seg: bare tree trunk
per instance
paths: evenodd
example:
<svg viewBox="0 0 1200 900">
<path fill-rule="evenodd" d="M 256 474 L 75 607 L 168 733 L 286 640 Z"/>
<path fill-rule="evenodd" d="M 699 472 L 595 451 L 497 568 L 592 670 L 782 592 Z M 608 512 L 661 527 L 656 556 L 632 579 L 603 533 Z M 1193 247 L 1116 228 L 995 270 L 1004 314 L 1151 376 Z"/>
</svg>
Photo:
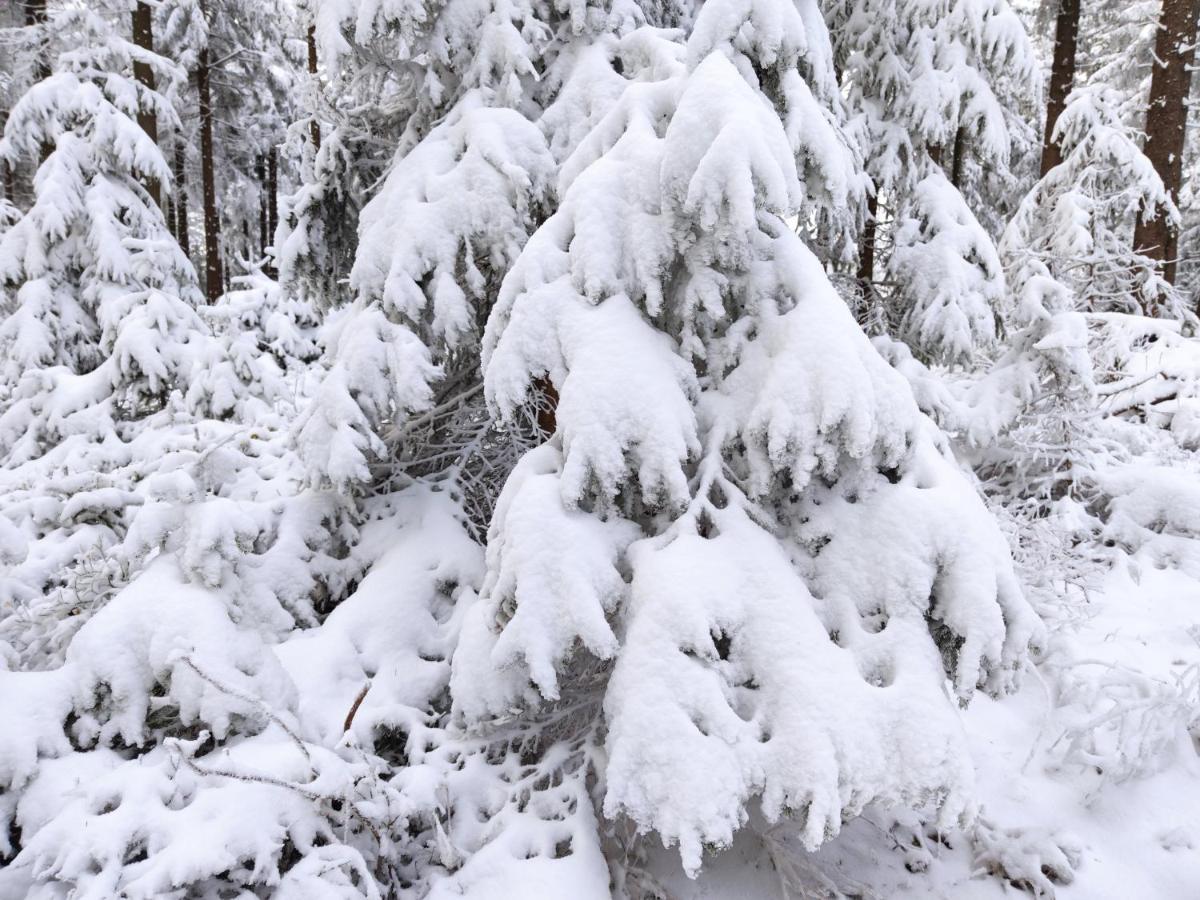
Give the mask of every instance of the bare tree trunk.
<svg viewBox="0 0 1200 900">
<path fill-rule="evenodd" d="M 2 180 L 5 198 L 15 206 L 17 201 L 16 194 L 15 172 L 13 164 L 0 159 L 0 173 L 2 173 Z M 0 110 L 0 136 L 2 136 L 7 123 L 8 115 L 8 110 Z"/>
<path fill-rule="evenodd" d="M 1197 23 L 1197 0 L 1163 0 L 1155 49 L 1155 58 L 1145 128 L 1147 136 L 1144 151 L 1161 178 L 1168 194 L 1174 200 L 1178 198 L 1182 177 L 1182 161 L 1187 115 L 1186 101 L 1191 81 L 1190 67 L 1194 58 Z M 1169 220 L 1165 208 L 1144 211 L 1148 219 L 1140 218 L 1135 229 L 1134 248 L 1162 264 L 1163 276 L 1168 283 L 1174 284 L 1177 266 L 1178 236 L 1176 225 Z"/>
<path fill-rule="evenodd" d="M 26 25 L 30 27 L 44 27 L 47 20 L 47 5 L 46 0 L 25 0 L 25 17 Z M 39 40 L 39 50 L 34 70 L 34 77 L 36 81 L 44 80 L 50 73 L 50 67 L 44 37 Z"/>
<path fill-rule="evenodd" d="M 260 152 L 255 158 L 255 174 L 260 190 L 259 229 L 259 255 L 265 255 L 267 247 L 270 241 L 268 226 L 269 215 L 268 210 L 268 189 L 265 156 Z"/>
<path fill-rule="evenodd" d="M 268 232 L 269 240 L 273 241 L 275 231 L 278 226 L 278 152 L 276 147 L 272 146 L 268 155 L 268 190 L 267 194 L 268 206 Z"/>
<path fill-rule="evenodd" d="M 315 25 L 310 25 L 307 32 L 308 72 L 315 86 L 318 72 L 318 62 L 315 32 Z M 321 132 L 315 108 L 310 123 L 310 139 L 315 153 L 321 146 Z"/>
<path fill-rule="evenodd" d="M 153 21 L 152 8 L 142 0 L 139 0 L 131 14 L 133 41 L 135 46 L 153 52 Z M 139 103 L 137 119 L 139 125 L 154 143 L 158 142 L 157 116 L 154 110 Z M 155 80 L 152 67 L 147 63 L 135 61 L 133 65 L 134 76 L 138 83 L 153 91 L 155 87 Z M 160 185 L 156 179 L 148 179 L 146 186 L 148 192 L 156 203 L 161 203 Z"/>
<path fill-rule="evenodd" d="M 44 30 L 47 20 L 47 7 L 46 0 L 25 0 L 25 19 L 27 27 L 38 27 Z M 38 39 L 38 48 L 34 70 L 34 80 L 39 82 L 49 77 L 51 71 L 44 33 Z M 40 161 L 44 162 L 54 150 L 54 145 L 43 139 L 40 150 Z"/>
<path fill-rule="evenodd" d="M 951 175 L 951 182 L 955 188 L 961 190 L 963 184 L 965 160 L 968 146 L 966 138 L 966 128 L 960 125 L 956 131 L 953 150 L 954 156 Z"/>
<path fill-rule="evenodd" d="M 1040 171 L 1042 177 L 1051 169 L 1062 162 L 1061 146 L 1053 139 L 1054 130 L 1073 86 L 1076 67 L 1076 54 L 1080 13 L 1080 0 L 1060 0 L 1056 21 L 1055 40 Z"/>
<path fill-rule="evenodd" d="M 200 114 L 201 168 L 204 212 L 205 250 L 205 278 L 206 298 L 209 304 L 215 303 L 222 291 L 223 285 L 221 254 L 221 226 L 216 204 L 216 195 L 212 120 L 213 114 L 210 91 L 210 60 L 207 44 L 199 53 L 197 74 Z M 206 14 L 206 4 L 202 2 L 201 7 Z"/>
<path fill-rule="evenodd" d="M 175 236 L 184 255 L 190 257 L 190 231 L 188 217 L 188 205 L 185 164 L 186 162 L 184 137 L 182 133 L 177 133 L 175 142 L 173 168 L 175 187 L 175 219 L 176 227 Z"/>
<path fill-rule="evenodd" d="M 873 288 L 876 242 L 878 202 L 876 194 L 871 194 L 867 201 L 867 216 L 864 224 L 859 251 L 859 265 L 857 276 L 862 291 L 865 296 L 869 295 Z"/>
<path fill-rule="evenodd" d="M 267 245 L 273 245 L 278 224 L 278 152 L 276 147 L 272 145 L 267 156 L 266 207 Z M 272 264 L 267 266 L 266 273 L 273 278 L 277 276 L 277 268 Z"/>
</svg>

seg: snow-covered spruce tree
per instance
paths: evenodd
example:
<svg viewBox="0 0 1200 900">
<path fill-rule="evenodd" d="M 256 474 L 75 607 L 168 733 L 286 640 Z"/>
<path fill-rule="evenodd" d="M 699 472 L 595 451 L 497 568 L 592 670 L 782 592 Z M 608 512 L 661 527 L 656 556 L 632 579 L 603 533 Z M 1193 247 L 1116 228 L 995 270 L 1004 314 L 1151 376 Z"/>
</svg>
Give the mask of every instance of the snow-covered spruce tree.
<svg viewBox="0 0 1200 900">
<path fill-rule="evenodd" d="M 850 128 L 865 151 L 865 168 L 875 186 L 859 248 L 860 320 L 904 338 L 924 357 L 959 362 L 971 351 L 986 348 L 994 340 L 994 311 L 987 306 L 1003 293 L 1003 281 L 992 242 L 1005 213 L 992 202 L 1003 194 L 991 182 L 1012 182 L 1011 162 L 1034 140 L 1016 98 L 1036 93 L 1039 82 L 1036 57 L 1019 19 L 1004 0 L 952 4 L 922 0 L 840 0 L 825 6 L 850 114 Z M 916 258 L 937 264 L 936 286 L 912 284 L 912 264 Z M 930 310 L 944 311 L 948 324 L 930 327 Z M 960 222 L 964 235 L 948 234 Z"/>
<path fill-rule="evenodd" d="M 1130 0 L 1126 3 L 1115 0 L 1102 0 L 1098 2 L 1084 4 L 1081 17 L 1081 30 L 1084 35 L 1078 50 L 1078 67 L 1083 76 L 1083 84 L 1108 87 L 1116 92 L 1120 118 L 1128 126 L 1144 125 L 1146 103 L 1149 96 L 1155 45 L 1161 9 L 1161 0 Z"/>
<path fill-rule="evenodd" d="M 299 443 L 317 481 L 366 490 L 384 472 L 370 470 L 371 461 L 394 456 L 395 467 L 410 475 L 448 474 L 475 484 L 476 524 L 482 530 L 511 460 L 482 477 L 473 469 L 482 445 L 501 450 L 512 443 L 487 436 L 492 424 L 483 406 L 477 353 L 483 326 L 501 280 L 537 222 L 551 192 L 555 152 L 566 153 L 586 130 L 581 125 L 604 110 L 621 80 L 603 50 L 574 65 L 588 37 L 622 33 L 643 20 L 635 6 L 560 8 L 457 1 L 424 15 L 379 9 L 355 17 L 353 5 L 317 4 L 316 39 L 326 66 L 334 67 L 344 90 L 353 93 L 375 84 L 390 101 L 386 116 L 397 146 L 391 172 L 359 217 L 359 244 L 350 278 L 355 304 L 331 320 L 324 334 L 330 372 L 298 426 Z M 324 189 L 310 191 L 303 207 L 316 216 L 301 223 L 281 242 L 285 271 L 310 243 Z M 353 151 L 343 141 L 355 124 L 339 126 L 315 159 L 318 169 L 340 153 L 341 166 L 353 165 Z M 590 95 L 572 87 L 571 72 L 582 67 L 589 75 Z M 557 105 L 541 131 L 532 121 L 546 105 Z"/>
<path fill-rule="evenodd" d="M 316 476 L 339 486 L 370 484 L 369 460 L 386 455 L 381 433 L 389 422 L 403 423 L 404 413 L 440 408 L 466 392 L 479 393 L 472 382 L 482 310 L 498 278 L 522 246 L 531 225 L 532 205 L 547 183 L 553 165 L 539 130 L 516 112 L 462 104 L 409 154 L 399 160 L 380 192 L 363 211 L 361 243 L 351 278 L 360 300 L 330 321 L 324 334 L 331 365 L 314 401 L 297 425 L 300 448 Z M 435 398 L 433 385 L 443 370 L 454 375 Z M 447 370 L 436 369 L 430 348 Z"/>
<path fill-rule="evenodd" d="M 0 449 L 6 461 L 0 482 L 5 517 L 17 533 L 3 577 L 4 639 L 13 644 L 23 665 L 54 665 L 74 630 L 112 597 L 144 560 L 161 549 L 177 552 L 188 578 L 216 587 L 238 569 L 248 575 L 229 600 L 247 620 L 285 630 L 296 618 L 312 620 L 314 566 L 303 573 L 285 571 L 299 556 L 309 561 L 327 509 L 280 510 L 277 501 L 288 476 L 286 461 L 270 477 L 256 476 L 247 492 L 262 505 L 233 511 L 227 498 L 214 497 L 264 459 L 283 452 L 263 436 L 281 430 L 273 405 L 283 393 L 284 355 L 301 346 L 281 321 L 264 309 L 256 322 L 232 318 L 224 309 L 205 320 L 195 274 L 143 184 L 151 178 L 169 186 L 171 176 L 162 154 L 136 122 L 138 109 L 153 108 L 164 125 L 174 122 L 170 104 L 131 77 L 134 59 L 153 65 L 162 86 L 179 74 L 168 62 L 125 41 L 116 20 L 74 9 L 51 14 L 58 62 L 13 108 L 0 152 L 37 161 L 44 147 L 52 148 L 38 167 L 33 204 L 0 240 L 0 348 Z"/>
<path fill-rule="evenodd" d="M 1073 522 L 1085 521 L 1088 513 L 1072 506 L 1094 497 L 1091 459 L 1104 454 L 1097 432 L 1097 398 L 1086 317 L 1076 309 L 1074 295 L 1037 259 L 1025 259 L 1013 279 L 1021 287 L 1006 349 L 983 378 L 963 389 L 963 406 L 958 412 L 959 425 L 978 472 L 1006 509 L 1027 521 L 1056 511 Z"/>
<path fill-rule="evenodd" d="M 971 212 L 962 196 L 935 166 L 931 172 L 913 187 L 899 204 L 887 267 L 893 285 L 892 307 L 901 317 L 894 330 L 923 360 L 941 362 L 969 362 L 978 350 L 994 346 L 1005 292 L 1005 280 L 1000 258 L 993 241 Z"/>
<path fill-rule="evenodd" d="M 130 74 L 134 57 L 156 66 L 162 81 L 178 75 L 167 61 L 132 46 L 97 14 L 70 12 L 57 15 L 54 26 L 77 37 L 60 56 L 54 72 L 24 95 L 11 112 L 0 152 L 7 158 L 37 159 L 43 147 L 54 147 L 38 168 L 33 204 L 5 235 L 0 251 L 5 319 L 0 329 L 4 357 L 0 443 L 13 461 L 31 459 L 76 434 L 88 440 L 113 432 L 116 421 L 132 421 L 167 404 L 171 390 L 180 388 L 190 409 L 223 416 L 234 411 L 232 393 L 196 374 L 195 368 L 205 352 L 205 329 L 196 312 L 195 273 L 167 229 L 161 213 L 141 185 L 147 179 L 168 183 L 171 175 L 160 151 L 135 122 L 139 106 L 153 108 L 162 121 L 171 121 L 174 113 L 159 95 L 134 81 Z"/>
<path fill-rule="evenodd" d="M 1153 166 L 1140 150 L 1134 132 L 1120 120 L 1119 95 L 1105 86 L 1077 88 L 1071 95 L 1055 129 L 1064 161 L 1049 171 L 1022 200 L 1001 242 L 1007 265 L 1020 268 L 1032 258 L 1070 290 L 1080 311 L 1142 312 L 1172 319 L 1187 316 L 1179 294 L 1158 275 L 1152 262 L 1133 248 L 1133 231 L 1138 215 L 1150 215 L 1161 204 L 1178 216 Z"/>
<path fill-rule="evenodd" d="M 696 873 L 706 848 L 726 846 L 758 807 L 769 820 L 792 816 L 808 847 L 819 845 L 870 802 L 936 808 L 947 825 L 969 817 L 971 770 L 956 712 L 942 689 L 947 676 L 963 702 L 980 686 L 1002 692 L 1011 682 L 1040 626 L 1020 594 L 1002 538 L 899 376 L 877 355 L 829 284 L 817 260 L 785 223 L 820 189 L 800 182 L 780 99 L 808 91 L 797 78 L 780 89 L 765 74 L 805 57 L 816 22 L 813 7 L 717 1 L 700 8 L 685 49 L 657 32 L 631 34 L 644 61 L 615 105 L 563 164 L 558 211 L 531 238 L 503 285 L 485 340 L 487 396 L 502 415 L 519 408 L 540 377 L 550 379 L 559 397 L 555 438 L 526 456 L 508 482 L 491 525 L 484 591 L 465 619 L 450 681 L 456 715 L 473 730 L 550 719 L 535 743 L 550 785 L 576 783 L 573 803 L 523 817 L 525 855 L 544 859 L 596 852 L 575 811 L 591 773 L 601 780 L 604 816 L 679 844 L 685 870 Z M 621 860 L 637 853 L 605 824 L 618 887 L 634 875 Z M 511 818 L 524 811 L 529 796 L 515 791 L 496 813 Z M 457 819 L 473 820 L 467 798 L 452 795 Z M 487 834 L 461 832 L 487 847 Z"/>
<path fill-rule="evenodd" d="M 336 16 L 323 15 L 325 41 L 318 41 L 317 17 L 328 5 L 317 2 L 298 3 L 298 24 L 306 33 L 307 74 L 299 104 L 305 116 L 289 126 L 285 152 L 294 160 L 298 181 L 293 192 L 282 198 L 279 223 L 273 238 L 280 280 L 288 290 L 320 309 L 343 305 L 350 298 L 345 287 L 357 243 L 358 216 L 373 187 L 382 177 L 399 127 L 392 118 L 408 108 L 412 84 L 407 78 L 396 85 L 385 52 L 354 51 L 355 45 L 341 37 Z M 343 10 L 352 21 L 354 12 L 348 8 Z M 325 62 L 318 66 L 319 48 Z"/>
<path fill-rule="evenodd" d="M 308 31 L 309 75 L 305 99 L 309 117 L 293 126 L 289 144 L 300 165 L 300 186 L 286 202 L 277 241 L 282 280 L 322 307 L 339 306 L 357 296 L 345 288 L 356 254 L 360 214 L 395 161 L 405 156 L 438 118 L 453 108 L 466 86 L 482 84 L 489 75 L 490 54 L 481 52 L 474 79 L 462 78 L 478 48 L 489 44 L 488 34 L 513 25 L 505 13 L 518 14 L 517 9 L 499 8 L 494 16 L 489 3 L 382 5 L 370 3 L 311 0 L 300 4 L 300 18 Z M 500 81 L 508 71 L 514 80 L 529 76 L 532 66 L 507 60 L 494 72 Z M 519 34 L 510 45 L 505 34 L 489 43 L 503 52 L 527 46 Z"/>
</svg>

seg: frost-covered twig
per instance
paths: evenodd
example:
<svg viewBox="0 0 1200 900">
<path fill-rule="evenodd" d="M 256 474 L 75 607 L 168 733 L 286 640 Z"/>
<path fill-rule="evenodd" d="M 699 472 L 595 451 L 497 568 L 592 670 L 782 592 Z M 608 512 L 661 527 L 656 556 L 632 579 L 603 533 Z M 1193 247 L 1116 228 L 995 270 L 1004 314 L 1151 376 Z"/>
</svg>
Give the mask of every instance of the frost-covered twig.
<svg viewBox="0 0 1200 900">
<path fill-rule="evenodd" d="M 192 669 L 197 676 L 221 692 L 240 700 L 258 711 L 270 721 L 278 725 L 300 752 L 307 762 L 313 781 L 318 776 L 310 753 L 305 743 L 286 721 L 272 710 L 264 701 L 223 683 L 199 667 L 189 654 L 183 654 L 178 659 Z"/>
</svg>

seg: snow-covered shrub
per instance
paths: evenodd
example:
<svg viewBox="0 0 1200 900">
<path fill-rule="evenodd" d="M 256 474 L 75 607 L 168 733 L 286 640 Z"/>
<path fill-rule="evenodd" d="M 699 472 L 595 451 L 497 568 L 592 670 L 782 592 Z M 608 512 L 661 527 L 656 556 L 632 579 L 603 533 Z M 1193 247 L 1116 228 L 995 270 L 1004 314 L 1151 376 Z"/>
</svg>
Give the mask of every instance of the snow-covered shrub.
<svg viewBox="0 0 1200 900">
<path fill-rule="evenodd" d="M 1054 898 L 1056 885 L 1071 885 L 1074 880 L 1074 870 L 1081 864 L 1083 849 L 1074 837 L 1049 831 L 1043 828 L 1002 828 L 981 817 L 970 834 L 976 869 L 1002 878 L 1017 888 L 1027 890 L 1036 898 Z"/>
<path fill-rule="evenodd" d="M 1057 683 L 1056 734 L 1047 749 L 1058 765 L 1093 775 L 1092 795 L 1105 785 L 1160 771 L 1182 753 L 1189 753 L 1200 728 L 1200 667 L 1193 666 L 1171 678 L 1157 677 L 1132 667 L 1102 660 L 1072 660 L 1056 668 Z"/>
<path fill-rule="evenodd" d="M 1196 449 L 1200 444 L 1200 340 L 1184 335 L 1182 322 L 1116 313 L 1089 315 L 1091 352 L 1098 370 L 1104 373 L 1098 389 L 1101 409 L 1109 416 L 1147 423 L 1170 430 L 1184 449 Z"/>
<path fill-rule="evenodd" d="M 51 897 L 69 886 L 84 896 L 159 896 L 176 890 L 194 896 L 220 896 L 232 890 L 271 891 L 273 896 L 377 897 L 441 871 L 438 837 L 445 806 L 438 782 L 454 771 L 456 750 L 437 727 L 459 617 L 455 602 L 478 581 L 481 559 L 447 493 L 415 488 L 391 497 L 392 514 L 365 527 L 359 547 L 380 559 L 358 589 L 321 624 L 272 648 L 261 641 L 262 626 L 243 616 L 236 625 L 222 590 L 184 583 L 172 558 L 158 559 L 77 632 L 60 667 L 44 672 L 0 671 L 0 715 L 25 724 L 0 736 L 0 853 L 12 858 L 0 875 L 0 897 Z"/>
<path fill-rule="evenodd" d="M 1200 480 L 1165 467 L 1147 470 L 1141 466 L 1112 467 L 1101 474 L 1101 482 L 1107 501 L 1103 539 L 1120 545 L 1129 553 L 1138 553 L 1160 568 L 1178 568 L 1195 577 L 1200 576 Z"/>
</svg>

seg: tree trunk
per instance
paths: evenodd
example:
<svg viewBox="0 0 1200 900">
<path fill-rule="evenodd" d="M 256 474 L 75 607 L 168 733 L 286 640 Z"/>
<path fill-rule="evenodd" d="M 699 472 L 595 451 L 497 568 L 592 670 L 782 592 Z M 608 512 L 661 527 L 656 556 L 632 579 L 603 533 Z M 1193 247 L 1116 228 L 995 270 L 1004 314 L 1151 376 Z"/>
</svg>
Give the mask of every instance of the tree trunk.
<svg viewBox="0 0 1200 900">
<path fill-rule="evenodd" d="M 1190 67 L 1194 58 L 1197 21 L 1197 0 L 1163 0 L 1155 49 L 1155 58 L 1145 128 L 1147 136 L 1144 151 L 1162 180 L 1169 196 L 1174 200 L 1178 198 L 1182 177 L 1182 161 L 1187 115 L 1186 101 L 1191 81 Z M 1134 235 L 1134 248 L 1162 264 L 1162 274 L 1169 284 L 1175 283 L 1178 241 L 1177 226 L 1169 220 L 1166 209 L 1143 210 L 1148 219 L 1139 218 Z"/>
<path fill-rule="evenodd" d="M 206 298 L 209 304 L 216 302 L 222 291 L 223 282 L 221 256 L 221 226 L 216 204 L 216 189 L 215 185 L 212 110 L 210 91 L 210 60 L 207 44 L 199 53 L 197 74 L 200 114 L 201 169 L 204 212 L 205 252 L 205 278 Z M 206 4 L 202 4 L 202 10 L 206 13 Z"/>
<path fill-rule="evenodd" d="M 131 14 L 133 41 L 135 46 L 153 52 L 153 21 L 152 8 L 144 0 L 139 0 Z M 139 125 L 156 145 L 158 140 L 156 111 L 139 103 L 137 119 Z M 134 62 L 133 67 L 134 76 L 137 82 L 151 91 L 155 90 L 155 80 L 152 66 L 143 62 Z M 161 192 L 157 179 L 148 179 L 146 186 L 147 190 L 156 204 L 161 203 Z"/>
<path fill-rule="evenodd" d="M 315 33 L 315 25 L 309 25 L 307 33 L 308 72 L 312 79 L 315 92 L 318 70 L 318 63 Z M 321 146 L 321 131 L 315 107 L 310 122 L 310 139 L 315 153 Z"/>
<path fill-rule="evenodd" d="M 1055 40 L 1040 171 L 1041 176 L 1062 162 L 1061 146 L 1053 139 L 1054 129 L 1073 87 L 1076 65 L 1076 53 L 1080 12 L 1080 0 L 1060 0 L 1056 21 Z"/>
<path fill-rule="evenodd" d="M 44 30 L 37 42 L 38 46 L 33 72 L 35 82 L 39 82 L 49 77 L 51 71 L 44 31 L 47 20 L 47 7 L 46 0 L 25 0 L 25 21 L 27 27 L 38 27 Z M 54 145 L 44 139 L 41 144 L 39 162 L 44 162 L 54 150 Z"/>
<path fill-rule="evenodd" d="M 951 182 L 953 186 L 961 191 L 963 184 L 965 161 L 967 151 L 966 128 L 960 125 L 956 131 L 953 150 L 954 156 L 951 177 Z"/>
<path fill-rule="evenodd" d="M 176 138 L 174 152 L 173 170 L 175 186 L 175 205 L 176 238 L 184 255 L 190 257 L 190 231 L 188 217 L 188 204 L 185 165 L 186 161 L 184 137 L 182 133 L 177 133 Z"/>
<path fill-rule="evenodd" d="M 857 277 L 864 296 L 868 296 L 873 289 L 878 202 L 876 194 L 870 194 L 867 201 L 867 216 L 864 224 L 859 251 L 859 265 Z"/>
<path fill-rule="evenodd" d="M 16 184 L 15 173 L 13 164 L 0 159 L 0 171 L 2 178 L 4 197 L 15 206 L 17 202 L 16 193 Z M 0 110 L 0 136 L 2 136 L 7 123 L 8 115 L 8 110 Z"/>
<path fill-rule="evenodd" d="M 268 244 L 273 246 L 279 222 L 277 197 L 278 199 L 278 152 L 276 146 L 271 146 L 268 156 L 267 199 Z M 277 277 L 277 268 L 273 262 L 266 268 L 266 273 L 273 278 Z"/>
<path fill-rule="evenodd" d="M 556 413 L 559 397 L 557 390 L 548 376 L 542 375 L 533 382 L 536 404 L 536 423 L 544 440 L 549 440 L 555 433 L 557 426 Z"/>
<path fill-rule="evenodd" d="M 28 27 L 44 27 L 47 20 L 47 5 L 46 0 L 25 0 L 25 22 Z M 35 81 L 43 80 L 50 75 L 50 67 L 43 34 L 38 41 L 39 48 L 34 70 L 34 77 Z"/>
<path fill-rule="evenodd" d="M 267 195 L 268 209 L 268 235 L 269 241 L 273 242 L 275 233 L 278 226 L 278 206 L 277 202 L 278 192 L 278 152 L 276 147 L 272 146 L 268 155 L 268 177 L 267 181 L 268 187 Z"/>
<path fill-rule="evenodd" d="M 266 163 L 263 153 L 258 153 L 255 160 L 255 174 L 260 190 L 259 229 L 259 256 L 265 256 L 267 246 L 270 242 L 268 224 L 269 219 L 268 206 L 268 188 L 266 168 Z"/>
</svg>

